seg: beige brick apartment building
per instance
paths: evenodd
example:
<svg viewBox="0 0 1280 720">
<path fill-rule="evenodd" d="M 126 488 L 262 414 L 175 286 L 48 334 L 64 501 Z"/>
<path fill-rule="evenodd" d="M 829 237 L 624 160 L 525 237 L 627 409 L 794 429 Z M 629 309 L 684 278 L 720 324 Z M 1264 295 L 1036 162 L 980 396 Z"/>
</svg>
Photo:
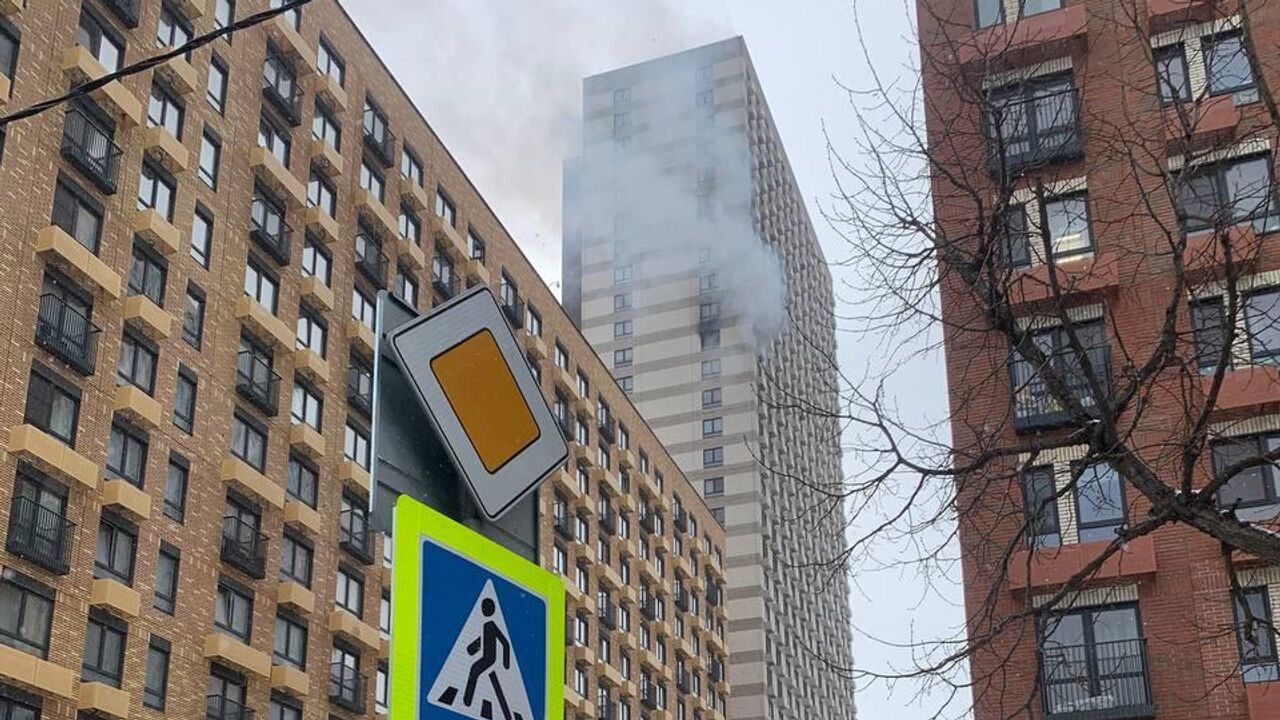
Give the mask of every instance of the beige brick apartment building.
<svg viewBox="0 0 1280 720">
<path fill-rule="evenodd" d="M 4 401 L 0 401 L 0 527 L 0 718 L 7 720 L 98 718 L 323 719 L 384 715 L 388 619 L 383 540 L 367 528 L 373 312 L 377 291 L 391 290 L 423 310 L 472 284 L 488 283 L 500 297 L 572 443 L 572 460 L 543 488 L 543 563 L 564 573 L 570 602 L 566 718 L 722 718 L 726 696 L 722 558 L 723 532 L 475 189 L 335 0 L 317 0 L 297 15 L 284 16 L 8 128 L 0 158 L 0 362 Z M 0 0 L 0 103 L 15 110 L 267 7 L 267 0 Z"/>
</svg>

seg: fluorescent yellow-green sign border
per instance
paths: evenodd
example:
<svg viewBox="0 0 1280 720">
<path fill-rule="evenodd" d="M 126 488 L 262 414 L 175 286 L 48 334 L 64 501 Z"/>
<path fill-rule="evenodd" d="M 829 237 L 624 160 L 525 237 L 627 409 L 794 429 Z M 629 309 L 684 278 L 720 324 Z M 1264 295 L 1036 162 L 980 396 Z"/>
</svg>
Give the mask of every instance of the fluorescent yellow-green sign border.
<svg viewBox="0 0 1280 720">
<path fill-rule="evenodd" d="M 397 499 L 394 509 L 391 660 L 389 698 L 389 720 L 418 720 L 419 699 L 421 618 L 422 538 L 428 537 L 545 599 L 548 607 L 546 660 L 547 678 L 545 719 L 554 720 L 563 717 L 565 604 L 564 585 L 560 578 L 407 495 Z"/>
</svg>

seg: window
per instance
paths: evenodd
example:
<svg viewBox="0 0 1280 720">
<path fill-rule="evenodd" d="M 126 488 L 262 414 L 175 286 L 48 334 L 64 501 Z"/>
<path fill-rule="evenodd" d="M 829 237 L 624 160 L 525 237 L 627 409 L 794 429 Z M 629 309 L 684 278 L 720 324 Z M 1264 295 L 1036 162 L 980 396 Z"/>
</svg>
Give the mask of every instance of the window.
<svg viewBox="0 0 1280 720">
<path fill-rule="evenodd" d="M 398 221 L 398 231 L 401 236 L 416 245 L 421 245 L 421 223 L 417 217 L 413 212 L 402 206 L 400 210 Z"/>
<path fill-rule="evenodd" d="M 302 257 L 302 272 L 304 276 L 316 277 L 327 287 L 331 281 L 331 264 L 330 257 L 324 249 L 308 237 L 304 243 Z"/>
<path fill-rule="evenodd" d="M 184 121 L 184 108 L 181 102 L 174 93 L 165 86 L 157 82 L 153 82 L 149 96 L 147 122 L 148 126 L 163 128 L 176 139 L 181 140 Z"/>
<path fill-rule="evenodd" d="M 314 550 L 311 545 L 298 536 L 286 530 L 281 543 L 281 561 L 280 576 L 282 580 L 296 582 L 306 588 L 311 588 Z"/>
<path fill-rule="evenodd" d="M 176 186 L 173 180 L 165 173 L 148 162 L 143 162 L 141 170 L 138 199 L 138 209 L 152 209 L 170 222 L 173 222 L 174 202 L 174 196 L 176 192 Z"/>
<path fill-rule="evenodd" d="M 245 273 L 245 294 L 252 298 L 274 315 L 278 312 L 278 281 L 257 263 L 253 257 L 247 261 Z"/>
<path fill-rule="evenodd" d="M 228 26 L 234 22 L 235 16 L 235 0 L 216 0 L 214 12 L 214 28 L 220 29 Z"/>
<path fill-rule="evenodd" d="M 296 701 L 285 695 L 279 694 L 273 694 L 270 701 L 269 707 L 268 720 L 302 720 L 302 711 L 300 706 L 296 704 Z"/>
<path fill-rule="evenodd" d="M 205 296 L 202 290 L 195 286 L 189 284 L 187 290 L 183 321 L 183 338 L 188 344 L 197 349 L 201 347 L 203 336 L 203 329 L 206 306 Z"/>
<path fill-rule="evenodd" d="M 202 180 L 211 188 L 216 189 L 217 184 L 221 150 L 221 142 L 207 130 L 203 133 L 199 164 L 199 174 Z"/>
<path fill-rule="evenodd" d="M 708 329 L 700 329 L 699 333 L 700 349 L 704 351 L 711 349 L 719 348 L 721 344 L 721 332 L 719 328 L 712 328 Z"/>
<path fill-rule="evenodd" d="M 1006 221 L 1007 236 L 1011 244 L 1007 251 L 1012 265 L 1028 265 L 1034 260 L 1043 263 L 1044 239 L 1041 232 L 1047 232 L 1049 243 L 1055 259 L 1093 251 L 1087 193 L 1074 193 L 1069 195 L 1046 198 L 1043 204 L 1043 220 L 1033 205 L 1011 208 Z M 1045 227 L 1044 231 L 1039 228 L 1043 221 Z"/>
<path fill-rule="evenodd" d="M 344 436 L 344 456 L 354 461 L 361 467 L 367 470 L 371 469 L 370 447 L 368 433 L 364 429 L 353 424 L 353 421 L 349 419 L 345 427 Z"/>
<path fill-rule="evenodd" d="M 265 469 L 267 437 L 265 429 L 238 412 L 233 415 L 231 438 L 231 453 L 262 473 Z"/>
<path fill-rule="evenodd" d="M 177 377 L 174 400 L 173 423 L 180 429 L 189 434 L 193 433 L 196 408 L 197 378 L 191 371 L 180 367 Z"/>
<path fill-rule="evenodd" d="M 304 306 L 300 308 L 296 329 L 296 346 L 300 349 L 310 349 L 322 358 L 326 356 L 327 342 L 326 343 L 327 329 L 323 322 L 317 318 L 314 313 Z"/>
<path fill-rule="evenodd" d="M 376 673 L 375 682 L 375 708 L 376 714 L 382 714 L 386 716 L 389 699 L 388 666 L 384 663 L 379 663 Z"/>
<path fill-rule="evenodd" d="M 55 190 L 52 218 L 52 222 L 78 241 L 92 253 L 97 254 L 103 223 L 103 213 L 101 207 L 77 186 L 59 176 Z"/>
<path fill-rule="evenodd" d="M 295 7 L 285 12 L 284 15 L 295 30 L 300 29 L 301 21 L 301 8 Z M 285 4 L 285 0 L 270 0 L 269 7 L 273 9 L 281 8 Z"/>
<path fill-rule="evenodd" d="M 1272 622 L 1272 611 L 1268 588 L 1264 586 L 1243 589 L 1241 593 L 1234 597 L 1234 607 L 1243 678 L 1245 682 L 1269 682 L 1280 680 L 1280 663 L 1277 656 L 1275 637 Z"/>
<path fill-rule="evenodd" d="M 125 42 L 115 33 L 110 24 L 99 19 L 97 15 L 86 8 L 82 8 L 77 31 L 77 43 L 89 51 L 108 73 L 118 71 L 121 67 L 124 54 Z M 16 40 L 11 39 L 15 49 L 9 53 L 16 58 Z M 6 74 L 12 77 L 12 70 Z"/>
<path fill-rule="evenodd" d="M 211 214 L 201 206 L 197 205 L 193 220 L 190 244 L 190 255 L 204 268 L 209 268 L 211 252 L 213 220 Z"/>
<path fill-rule="evenodd" d="M 154 607 L 168 614 L 174 613 L 178 591 L 178 585 L 180 558 L 180 554 L 178 549 L 162 541 L 157 560 L 153 603 Z"/>
<path fill-rule="evenodd" d="M 393 161 L 394 157 L 391 152 L 394 139 L 388 127 L 387 118 L 370 98 L 366 98 L 364 111 L 362 117 L 362 124 L 366 142 L 372 145 L 373 149 L 383 157 L 388 164 Z"/>
<path fill-rule="evenodd" d="M 1153 53 L 1157 77 L 1157 87 L 1159 99 L 1164 104 L 1183 103 L 1191 101 L 1188 65 L 1182 43 L 1156 49 Z"/>
<path fill-rule="evenodd" d="M 360 574 L 344 567 L 339 567 L 337 576 L 335 601 L 338 606 L 349 611 L 357 617 L 361 617 L 363 613 L 364 580 Z"/>
<path fill-rule="evenodd" d="M 703 468 L 719 467 L 723 465 L 724 459 L 723 447 L 714 447 L 703 449 Z"/>
<path fill-rule="evenodd" d="M 634 275 L 632 266 L 628 264 L 629 265 L 618 266 L 614 268 L 614 283 L 617 284 L 628 282 L 632 280 Z"/>
<path fill-rule="evenodd" d="M 0 614 L 0 643 L 29 654 L 46 657 L 48 652 L 55 594 L 54 590 L 19 573 L 8 566 L 0 570 L 0 607 L 5 608 L 5 612 Z"/>
<path fill-rule="evenodd" d="M 1070 714 L 1084 707 L 1115 707 L 1121 702 L 1139 704 L 1148 697 L 1146 660 L 1141 639 L 1141 624 L 1135 603 L 1077 609 L 1040 618 L 1038 633 L 1042 666 L 1044 670 L 1043 691 L 1046 715 Z"/>
<path fill-rule="evenodd" d="M 633 348 L 621 348 L 614 350 L 613 356 L 613 364 L 615 368 L 631 366 L 633 361 Z"/>
<path fill-rule="evenodd" d="M 722 477 L 704 478 L 704 497 L 715 497 L 722 496 L 724 492 L 724 480 Z"/>
<path fill-rule="evenodd" d="M 304 424 L 320 431 L 323 413 L 323 400 L 319 393 L 302 381 L 295 381 L 292 397 L 292 418 L 295 423 Z"/>
<path fill-rule="evenodd" d="M 1062 0 L 1021 0 L 1021 15 L 1024 17 L 1038 14 L 1062 8 Z"/>
<path fill-rule="evenodd" d="M 554 346 L 554 361 L 556 366 L 564 370 L 569 370 L 569 359 L 567 351 L 559 342 L 556 342 Z"/>
<path fill-rule="evenodd" d="M 121 683 L 126 637 L 126 627 L 123 622 L 95 608 L 90 610 L 82 668 L 82 679 L 91 682 L 100 682 L 119 689 Z"/>
<path fill-rule="evenodd" d="M 385 201 L 385 192 L 384 181 L 380 173 L 371 167 L 367 161 L 362 162 L 359 179 L 359 186 L 367 191 L 377 199 L 380 203 Z"/>
<path fill-rule="evenodd" d="M 1210 94 L 1217 95 L 1233 93 L 1251 88 L 1255 85 L 1251 63 L 1243 39 L 1243 34 L 1238 31 L 1215 36 L 1204 40 L 1205 66 Z"/>
<path fill-rule="evenodd" d="M 132 585 L 136 546 L 136 530 L 129 524 L 105 512 L 101 517 L 98 530 L 95 560 L 94 577 L 117 579 L 127 585 Z"/>
<path fill-rule="evenodd" d="M 701 367 L 701 375 L 703 378 L 716 377 L 721 374 L 721 359 L 702 360 Z"/>
<path fill-rule="evenodd" d="M 320 72 L 334 79 L 339 86 L 344 85 L 345 73 L 345 65 L 341 58 L 336 54 L 323 36 L 319 42 L 317 56 L 317 67 Z"/>
<path fill-rule="evenodd" d="M 154 709 L 165 710 L 170 659 L 170 643 L 160 638 L 152 636 L 148 649 L 144 690 L 144 705 Z"/>
<path fill-rule="evenodd" d="M 717 387 L 708 389 L 702 391 L 702 407 L 705 408 L 719 407 L 722 402 L 722 388 Z"/>
<path fill-rule="evenodd" d="M 1243 508 L 1276 504 L 1278 500 L 1277 481 L 1280 471 L 1275 462 L 1251 467 L 1233 474 L 1218 491 L 1218 505 L 1223 508 Z M 1224 440 L 1214 443 L 1212 449 L 1215 471 L 1220 476 L 1227 473 L 1242 463 L 1280 450 L 1280 434 L 1262 434 Z"/>
<path fill-rule="evenodd" d="M 1087 409 L 1093 406 L 1091 389 L 1085 376 L 1081 356 L 1071 349 L 1070 332 L 1074 332 L 1084 349 L 1093 371 L 1105 382 L 1109 374 L 1109 357 L 1105 329 L 1101 321 L 1078 324 L 1071 331 L 1062 327 L 1048 328 L 1034 333 L 1032 340 L 1048 357 L 1048 362 L 1056 373 Z M 1039 369 L 1016 352 L 1010 362 L 1016 418 L 1019 422 L 1031 424 L 1052 421 L 1064 412 L 1040 376 Z"/>
<path fill-rule="evenodd" d="M 290 496 L 313 508 L 317 505 L 318 472 L 307 461 L 292 455 L 289 460 L 287 484 L 286 489 Z"/>
<path fill-rule="evenodd" d="M 186 498 L 189 481 L 189 466 L 185 460 L 179 456 L 173 455 L 170 459 L 167 469 L 164 497 L 164 515 L 178 522 L 183 522 L 185 515 Z"/>
<path fill-rule="evenodd" d="M 1217 297 L 1194 301 L 1190 307 L 1190 316 L 1198 365 L 1201 370 L 1213 370 L 1222 358 L 1226 347 L 1226 325 L 1224 319 L 1223 298 Z M 1228 368 L 1233 363 L 1229 353 L 1226 358 Z"/>
<path fill-rule="evenodd" d="M 396 293 L 403 301 L 412 307 L 417 307 L 418 289 L 418 284 L 411 271 L 404 267 L 399 267 L 396 279 Z"/>
<path fill-rule="evenodd" d="M 530 334 L 536 337 L 541 336 L 543 327 L 542 322 L 542 317 L 531 304 L 526 304 L 526 319 L 525 328 Z"/>
<path fill-rule="evenodd" d="M 1126 523 L 1123 481 L 1118 472 L 1108 464 L 1102 463 L 1089 466 L 1082 469 L 1075 487 L 1075 498 L 1080 543 L 1114 540 L 1118 530 Z"/>
<path fill-rule="evenodd" d="M 211 60 L 206 89 L 206 98 L 211 107 L 221 114 L 225 112 L 228 81 L 228 72 L 225 62 L 215 55 Z"/>
<path fill-rule="evenodd" d="M 577 384 L 577 389 L 579 396 L 585 399 L 590 397 L 590 387 L 588 379 L 580 368 L 576 376 Z"/>
<path fill-rule="evenodd" d="M 435 211 L 437 216 L 441 218 L 450 226 L 456 226 L 456 206 L 445 191 L 442 188 L 437 190 Z"/>
<path fill-rule="evenodd" d="M 1078 126 L 1078 111 L 1074 81 L 1070 74 L 1032 78 L 1016 85 L 991 91 L 987 97 L 989 108 L 986 120 L 989 154 L 993 162 L 1001 161 L 1007 165 L 1018 166 L 1045 162 L 1079 153 L 1080 137 Z"/>
<path fill-rule="evenodd" d="M 473 229 L 469 229 L 468 234 L 468 241 L 469 257 L 484 264 L 486 253 L 486 246 L 485 242 Z"/>
<path fill-rule="evenodd" d="M 126 330 L 122 337 L 121 352 L 117 367 L 118 384 L 131 384 L 141 389 L 148 394 L 153 394 L 157 356 L 156 350 L 145 340 L 131 332 Z"/>
<path fill-rule="evenodd" d="M 1280 364 L 1280 288 L 1273 288 L 1250 294 L 1244 298 L 1244 311 L 1250 343 L 1251 356 L 1254 363 L 1272 365 Z"/>
<path fill-rule="evenodd" d="M 336 193 L 331 183 L 313 168 L 309 179 L 307 195 L 307 201 L 310 206 L 321 208 L 329 217 L 336 217 Z"/>
<path fill-rule="evenodd" d="M 133 257 L 127 284 L 128 295 L 143 295 L 157 305 L 163 306 L 167 269 L 167 265 L 163 259 L 150 248 L 135 242 L 133 248 Z"/>
<path fill-rule="evenodd" d="M 305 624 L 301 620 L 285 614 L 278 614 L 275 623 L 274 657 L 280 664 L 292 666 L 299 669 L 305 669 L 308 630 Z"/>
<path fill-rule="evenodd" d="M 317 100 L 315 106 L 315 113 L 313 118 L 312 131 L 314 137 L 326 141 L 334 150 L 341 150 L 341 126 L 335 118 L 332 110 L 321 101 Z"/>
<path fill-rule="evenodd" d="M 401 163 L 400 167 L 401 173 L 404 177 L 420 187 L 423 183 L 423 170 L 422 163 L 412 151 L 406 146 L 402 151 Z"/>
<path fill-rule="evenodd" d="M 372 330 L 375 328 L 376 318 L 376 303 L 358 288 L 353 288 L 352 299 L 352 314 L 353 318 L 359 320 L 367 327 Z"/>
<path fill-rule="evenodd" d="M 1280 205 L 1277 201 L 1271 170 L 1271 159 L 1268 154 L 1233 159 L 1196 168 L 1186 173 L 1185 180 L 1179 187 L 1181 219 L 1185 233 L 1251 222 L 1261 232 L 1280 228 Z"/>
<path fill-rule="evenodd" d="M 621 311 L 629 309 L 632 307 L 632 297 L 631 293 L 614 294 L 613 306 L 615 311 Z"/>
<path fill-rule="evenodd" d="M 288 167 L 291 147 L 291 137 L 288 131 L 278 125 L 272 120 L 264 115 L 260 118 L 258 140 L 259 146 L 268 150 L 283 166 Z"/>
<path fill-rule="evenodd" d="M 702 434 L 704 438 L 718 437 L 723 434 L 723 420 L 720 416 L 702 419 Z"/>
<path fill-rule="evenodd" d="M 217 591 L 214 626 L 248 643 L 251 635 L 253 607 L 253 597 L 251 591 L 242 587 L 237 583 L 224 578 L 219 583 Z"/>
<path fill-rule="evenodd" d="M 113 423 L 111 430 L 106 468 L 108 476 L 123 479 L 138 487 L 143 486 L 148 445 L 148 438 L 143 434 L 119 423 Z"/>
<path fill-rule="evenodd" d="M 1024 509 L 1027 523 L 1027 537 L 1031 547 L 1056 547 L 1061 545 L 1061 538 L 1059 526 L 1056 482 L 1052 465 L 1028 470 L 1023 476 Z"/>
<path fill-rule="evenodd" d="M 701 294 L 713 292 L 719 288 L 719 277 L 717 272 L 708 272 L 700 275 L 699 280 L 699 289 Z"/>
<path fill-rule="evenodd" d="M 34 365 L 30 376 L 26 401 L 25 422 L 35 426 L 55 437 L 70 446 L 74 446 L 80 405 L 80 391 L 40 365 Z"/>
<path fill-rule="evenodd" d="M 627 394 L 634 392 L 634 376 L 619 377 L 617 381 L 620 388 Z"/>
<path fill-rule="evenodd" d="M 633 332 L 633 321 L 629 320 L 624 320 L 613 323 L 613 335 L 615 339 L 632 336 Z"/>
</svg>

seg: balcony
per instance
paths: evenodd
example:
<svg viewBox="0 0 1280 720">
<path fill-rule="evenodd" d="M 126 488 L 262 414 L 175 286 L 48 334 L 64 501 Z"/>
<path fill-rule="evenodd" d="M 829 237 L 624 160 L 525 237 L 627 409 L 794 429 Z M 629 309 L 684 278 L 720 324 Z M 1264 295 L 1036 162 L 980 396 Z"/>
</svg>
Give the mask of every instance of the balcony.
<svg viewBox="0 0 1280 720">
<path fill-rule="evenodd" d="M 1014 409 L 1016 430 L 1023 431 L 1046 429 L 1060 426 L 1071 421 L 1071 415 L 1053 396 L 1039 374 L 1034 372 L 1024 383 L 1015 382 Z M 1064 352 L 1054 355 L 1051 359 L 1055 366 L 1055 372 L 1065 385 L 1068 391 L 1090 412 L 1096 412 L 1097 408 L 1087 379 L 1080 369 L 1071 367 L 1074 362 L 1073 353 Z M 1109 390 L 1110 376 L 1109 347 L 1088 349 L 1086 355 L 1095 374 L 1099 373 L 1104 392 Z"/>
<path fill-rule="evenodd" d="M 283 212 L 259 196 L 253 200 L 251 211 L 251 219 L 250 236 L 281 265 L 288 265 L 291 258 L 291 244 L 292 228 L 286 223 Z"/>
<path fill-rule="evenodd" d="M 690 594 L 688 590 L 680 587 L 675 594 L 674 602 L 677 609 L 682 612 L 688 612 L 690 608 Z"/>
<path fill-rule="evenodd" d="M 1000 61 L 1013 61 L 1015 55 L 1033 50 L 1039 53 L 1048 53 L 1051 46 L 1057 46 L 1076 38 L 1083 37 L 1087 31 L 1086 12 L 1085 4 L 1077 3 L 1059 9 L 1032 15 L 978 30 L 967 38 L 960 40 L 955 52 L 957 61 L 965 65 L 977 63 L 992 66 Z"/>
<path fill-rule="evenodd" d="M 649 513 L 642 515 L 639 522 L 641 529 L 647 534 L 653 535 L 656 531 L 657 518 L 656 513 L 650 512 Z"/>
<path fill-rule="evenodd" d="M 714 607 L 721 605 L 722 596 L 721 598 L 722 592 L 718 585 L 708 583 L 705 597 L 708 605 Z"/>
<path fill-rule="evenodd" d="M 647 619 L 652 621 L 657 619 L 657 604 L 655 599 L 651 594 L 642 598 L 640 604 L 640 610 L 642 615 Z"/>
<path fill-rule="evenodd" d="M 441 298 L 446 300 L 452 298 L 455 293 L 454 283 L 451 276 L 447 279 L 441 277 L 437 275 L 433 276 L 432 285 L 433 289 Z"/>
<path fill-rule="evenodd" d="M 388 258 L 380 249 L 375 239 L 362 232 L 357 235 L 355 250 L 355 261 L 357 269 L 380 288 L 385 288 L 387 280 Z"/>
<path fill-rule="evenodd" d="M 372 563 L 372 537 L 366 517 L 362 513 L 358 513 L 353 509 L 348 509 L 341 512 L 339 518 L 339 544 L 341 548 L 359 559 L 366 565 Z"/>
<path fill-rule="evenodd" d="M 1111 544 L 1106 540 L 1081 544 L 1020 550 L 1014 554 L 1009 566 L 1009 585 L 1012 590 L 1041 589 L 1061 586 L 1094 561 Z M 1090 581 L 1103 581 L 1152 575 L 1157 569 L 1153 536 L 1147 535 L 1128 542 L 1090 575 Z"/>
<path fill-rule="evenodd" d="M 524 303 L 518 299 L 510 302 L 500 303 L 500 308 L 507 320 L 513 330 L 518 330 L 522 328 L 524 323 Z"/>
<path fill-rule="evenodd" d="M 713 683 L 718 683 L 724 680 L 725 676 L 723 663 L 717 659 L 711 659 L 708 670 L 708 680 Z"/>
<path fill-rule="evenodd" d="M 241 351 L 238 356 L 236 380 L 236 390 L 243 397 L 248 400 L 270 417 L 275 417 L 278 412 L 278 400 L 281 377 L 273 371 L 270 365 L 250 351 Z"/>
<path fill-rule="evenodd" d="M 271 103 L 292 126 L 297 127 L 301 122 L 302 93 L 293 69 L 279 57 L 270 51 L 264 63 L 262 83 L 263 96 Z"/>
<path fill-rule="evenodd" d="M 672 521 L 676 529 L 683 534 L 689 531 L 688 511 L 681 509 L 673 509 L 672 514 Z"/>
<path fill-rule="evenodd" d="M 617 426 L 611 417 L 605 416 L 599 418 L 597 425 L 598 433 L 601 439 L 611 444 L 617 442 Z"/>
<path fill-rule="evenodd" d="M 348 369 L 347 390 L 347 399 L 350 405 L 366 416 L 370 415 L 372 410 L 372 376 L 353 365 Z"/>
<path fill-rule="evenodd" d="M 691 691 L 691 676 L 689 672 L 684 670 L 677 671 L 676 683 L 676 687 L 679 692 L 688 695 Z"/>
<path fill-rule="evenodd" d="M 393 165 L 395 161 L 394 145 L 395 141 L 394 135 L 387 126 L 385 119 L 369 108 L 365 108 L 363 122 L 363 139 L 365 144 L 382 163 L 385 168 Z"/>
<path fill-rule="evenodd" d="M 1197 102 L 1173 104 L 1165 108 L 1166 126 L 1166 143 L 1173 149 L 1183 145 L 1197 145 L 1204 141 L 1227 135 L 1236 129 L 1241 119 L 1241 113 L 1231 94 L 1203 99 Z"/>
<path fill-rule="evenodd" d="M 641 702 L 643 707 L 651 711 L 657 711 L 659 708 L 655 689 L 651 686 L 644 686 L 641 691 Z"/>
<path fill-rule="evenodd" d="M 601 529 L 605 535 L 614 535 L 617 531 L 617 512 L 611 508 L 605 508 L 598 513 L 598 522 Z"/>
<path fill-rule="evenodd" d="M 142 131 L 142 144 L 148 157 L 156 161 L 167 171 L 174 174 L 184 173 L 190 165 L 191 155 L 183 143 L 165 128 L 160 126 L 153 126 Z"/>
<path fill-rule="evenodd" d="M 573 526 L 573 520 L 571 515 L 567 512 L 556 512 L 553 518 L 553 527 L 556 533 L 566 540 L 572 541 L 576 539 Z"/>
<path fill-rule="evenodd" d="M 1148 669 L 1145 639 L 1136 639 L 1077 646 L 1061 646 L 1040 649 L 1043 707 L 1046 720 L 1134 720 L 1154 717 L 1155 711 Z"/>
<path fill-rule="evenodd" d="M 987 117 L 987 142 L 988 170 L 994 175 L 1015 173 L 1023 170 L 1076 160 L 1084 156 L 1083 130 L 1081 125 L 1079 96 L 1073 87 L 1057 94 L 1046 94 L 1038 97 L 1001 104 L 997 99 L 990 102 L 997 107 L 997 117 Z M 1022 134 L 1004 137 L 1005 127 Z"/>
<path fill-rule="evenodd" d="M 306 203 L 306 185 L 294 175 L 283 162 L 264 147 L 254 147 L 249 154 L 250 165 L 261 180 L 271 189 L 295 207 L 304 207 Z"/>
<path fill-rule="evenodd" d="M 235 317 L 239 320 L 257 336 L 274 344 L 278 353 L 289 355 L 295 350 L 296 336 L 293 327 L 278 317 L 270 310 L 248 295 L 243 295 L 237 300 L 234 311 Z"/>
<path fill-rule="evenodd" d="M 365 692 L 366 678 L 355 669 L 341 663 L 333 663 L 330 667 L 329 698 L 330 702 L 353 713 L 362 714 L 365 709 Z"/>
<path fill-rule="evenodd" d="M 1148 0 L 1148 14 L 1153 24 L 1164 27 L 1195 21 L 1203 21 L 1212 18 L 1216 12 L 1221 9 L 1222 3 L 1218 0 Z"/>
<path fill-rule="evenodd" d="M 66 115 L 61 146 L 61 155 L 95 184 L 105 194 L 114 194 L 117 190 L 117 179 L 121 149 L 104 130 L 88 118 L 85 112 L 78 108 L 72 108 Z"/>
<path fill-rule="evenodd" d="M 225 516 L 223 520 L 223 525 L 220 556 L 222 561 L 237 567 L 255 579 L 263 579 L 265 575 L 265 557 L 268 538 L 255 527 L 234 516 Z"/>
<path fill-rule="evenodd" d="M 35 336 L 35 343 L 54 355 L 85 377 L 95 373 L 97 348 L 101 330 L 79 311 L 57 295 L 46 294 L 41 297 Z"/>
<path fill-rule="evenodd" d="M 37 253 L 47 258 L 53 258 L 74 276 L 96 288 L 99 295 L 119 298 L 121 293 L 121 278 L 91 250 L 58 225 L 50 225 L 41 229 L 36 235 L 34 246 Z"/>
<path fill-rule="evenodd" d="M 301 77 L 309 76 L 317 71 L 316 61 L 317 51 L 309 46 L 294 26 L 289 16 L 285 14 L 274 18 L 268 23 L 266 29 L 269 36 L 274 42 L 281 53 L 296 64 L 296 74 Z"/>
<path fill-rule="evenodd" d="M 617 628 L 617 612 L 616 607 L 611 601 L 597 601 L 597 614 L 600 624 L 607 629 L 612 630 Z"/>
<path fill-rule="evenodd" d="M 235 701 L 220 695 L 208 695 L 206 699 L 206 720 L 255 720 L 256 716 L 255 711 Z"/>
<path fill-rule="evenodd" d="M 10 553 L 28 560 L 60 576 L 69 573 L 69 558 L 75 525 L 65 517 L 25 497 L 15 496 L 13 500 L 5 549 Z"/>
<path fill-rule="evenodd" d="M 1020 309 L 1053 301 L 1055 297 L 1054 281 L 1058 284 L 1057 292 L 1064 298 L 1071 295 L 1096 294 L 1116 288 L 1120 281 L 1119 259 L 1115 253 L 1087 253 L 1082 255 L 1055 258 L 1052 266 L 1042 263 L 1013 271 L 1008 291 L 1008 300 L 1011 305 Z"/>
<path fill-rule="evenodd" d="M 111 111 L 121 122 L 123 127 L 132 127 L 140 124 L 144 116 L 143 106 L 136 96 L 119 81 L 115 80 L 94 91 L 91 95 Z M 80 84 L 107 76 L 107 70 L 86 48 L 77 45 L 67 49 L 63 55 L 62 69 L 64 73 L 73 84 Z"/>
</svg>

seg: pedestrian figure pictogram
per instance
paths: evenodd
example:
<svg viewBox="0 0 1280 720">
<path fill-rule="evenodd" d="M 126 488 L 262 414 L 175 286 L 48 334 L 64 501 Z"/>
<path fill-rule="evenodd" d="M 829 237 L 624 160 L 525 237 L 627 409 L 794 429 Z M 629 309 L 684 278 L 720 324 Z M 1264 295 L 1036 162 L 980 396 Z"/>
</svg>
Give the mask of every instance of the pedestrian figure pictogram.
<svg viewBox="0 0 1280 720">
<path fill-rule="evenodd" d="M 451 651 L 430 690 L 429 701 L 433 704 L 474 720 L 530 720 L 534 718 L 527 692 L 503 613 L 492 580 L 486 582 L 470 613 L 457 636 Z"/>
</svg>

